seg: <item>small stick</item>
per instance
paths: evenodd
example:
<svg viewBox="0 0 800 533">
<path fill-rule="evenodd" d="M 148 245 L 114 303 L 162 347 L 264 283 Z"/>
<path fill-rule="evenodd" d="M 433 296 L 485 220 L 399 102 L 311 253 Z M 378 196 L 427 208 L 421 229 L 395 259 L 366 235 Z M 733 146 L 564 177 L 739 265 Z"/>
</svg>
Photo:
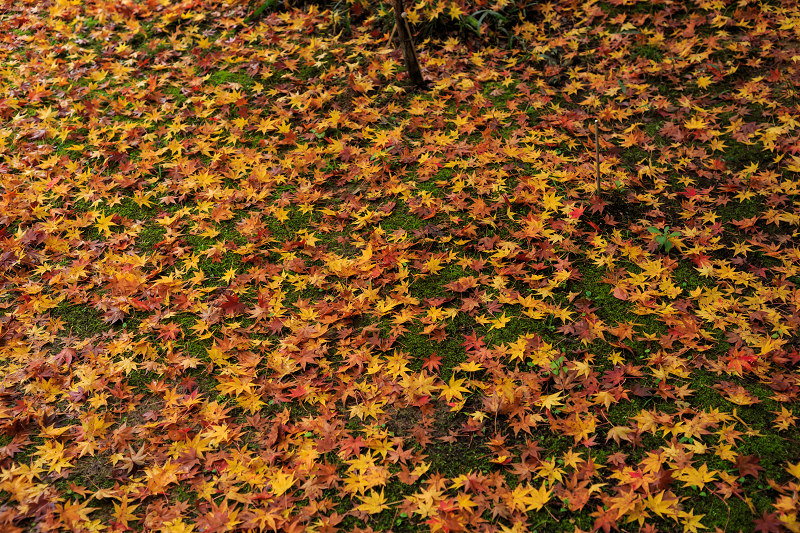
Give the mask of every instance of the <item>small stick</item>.
<svg viewBox="0 0 800 533">
<path fill-rule="evenodd" d="M 596 159 L 596 193 L 598 196 L 601 194 L 600 171 L 599 146 L 599 122 L 596 118 L 595 123 L 595 137 Z"/>
</svg>

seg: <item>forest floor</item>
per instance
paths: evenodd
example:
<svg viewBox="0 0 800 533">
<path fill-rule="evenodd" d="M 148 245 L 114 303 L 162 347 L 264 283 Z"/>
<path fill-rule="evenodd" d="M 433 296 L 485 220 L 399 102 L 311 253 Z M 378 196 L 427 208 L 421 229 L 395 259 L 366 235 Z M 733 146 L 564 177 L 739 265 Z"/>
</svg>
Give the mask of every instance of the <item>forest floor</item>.
<svg viewBox="0 0 800 533">
<path fill-rule="evenodd" d="M 558 2 L 531 6 L 522 22 L 506 29 L 445 6 L 440 17 L 462 21 L 462 36 L 424 38 L 438 4 L 420 1 L 409 14 L 428 91 L 410 86 L 386 9 L 346 16 L 313 6 L 289 8 L 212 0 L 82 2 L 6 1 L 0 16 L 0 525 L 2 531 L 370 531 L 800 531 L 800 400 L 800 234 L 800 11 L 794 1 Z"/>
</svg>

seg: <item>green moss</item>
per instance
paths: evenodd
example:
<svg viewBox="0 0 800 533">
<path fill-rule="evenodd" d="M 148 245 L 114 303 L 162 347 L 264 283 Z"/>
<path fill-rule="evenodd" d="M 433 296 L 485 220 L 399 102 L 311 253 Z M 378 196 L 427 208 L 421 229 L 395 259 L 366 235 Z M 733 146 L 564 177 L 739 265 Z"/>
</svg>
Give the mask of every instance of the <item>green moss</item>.
<svg viewBox="0 0 800 533">
<path fill-rule="evenodd" d="M 725 531 L 735 531 L 744 532 L 753 530 L 754 515 L 745 502 L 735 497 L 723 501 L 713 496 L 702 497 L 695 493 L 692 497 L 692 508 L 695 514 L 705 514 L 702 523 L 708 527 L 718 527 Z M 749 496 L 758 510 L 758 516 L 767 507 L 762 498 Z"/>
<path fill-rule="evenodd" d="M 125 381 L 127 385 L 142 392 L 146 391 L 146 385 L 151 381 L 153 376 L 148 371 L 141 369 L 131 371 L 126 377 Z"/>
<path fill-rule="evenodd" d="M 739 220 L 753 217 L 764 212 L 764 203 L 758 198 L 753 198 L 741 201 L 733 200 L 716 208 L 716 213 L 723 222 L 728 222 L 732 220 Z M 738 228 L 734 230 L 738 233 Z"/>
<path fill-rule="evenodd" d="M 724 154 L 722 158 L 729 170 L 737 171 L 747 166 L 752 163 L 767 163 L 772 161 L 772 155 L 768 152 L 763 150 L 759 144 L 746 144 L 739 142 L 725 139 L 726 147 Z"/>
<path fill-rule="evenodd" d="M 613 324 L 623 322 L 629 319 L 632 313 L 630 304 L 613 296 L 612 292 L 615 287 L 601 280 L 606 273 L 604 269 L 588 266 L 583 266 L 579 268 L 581 276 L 579 280 L 570 282 L 570 292 L 579 292 L 583 298 L 591 300 L 593 307 L 597 308 L 595 314 L 609 324 Z"/>
<path fill-rule="evenodd" d="M 509 100 L 515 100 L 519 98 L 519 93 L 516 89 L 516 83 L 487 82 L 483 88 L 485 94 L 492 94 L 491 101 L 494 106 L 499 109 L 507 109 Z M 452 114 L 457 115 L 459 111 L 456 111 Z M 503 129 L 510 130 L 509 128 L 505 128 Z"/>
<path fill-rule="evenodd" d="M 409 367 L 416 371 L 420 371 L 425 361 L 434 354 L 441 358 L 439 373 L 442 380 L 448 380 L 452 374 L 452 369 L 466 360 L 466 353 L 460 344 L 462 340 L 460 336 L 449 334 L 443 342 L 437 343 L 433 341 L 428 337 L 412 331 L 404 334 L 398 342 L 410 355 L 410 362 Z"/>
<path fill-rule="evenodd" d="M 191 369 L 186 372 L 186 375 L 192 378 L 196 385 L 197 390 L 209 400 L 216 398 L 219 393 L 218 386 L 219 382 L 213 375 L 209 374 L 204 366 L 202 366 L 195 369 Z"/>
<path fill-rule="evenodd" d="M 143 227 L 137 238 L 137 247 L 142 251 L 154 251 L 155 245 L 163 240 L 166 230 L 163 226 L 150 224 Z"/>
<path fill-rule="evenodd" d="M 151 205 L 148 207 L 144 205 L 140 206 L 130 197 L 124 197 L 121 202 L 108 208 L 108 214 L 115 214 L 131 221 L 143 221 L 155 217 L 158 212 L 157 206 Z"/>
<path fill-rule="evenodd" d="M 650 60 L 659 63 L 663 60 L 664 55 L 663 51 L 656 47 L 651 45 L 641 45 L 632 47 L 630 51 L 633 56 Z"/>
<path fill-rule="evenodd" d="M 236 220 L 229 220 L 219 224 L 218 227 L 219 235 L 217 239 L 221 238 L 230 243 L 234 243 L 240 246 L 246 244 L 247 240 L 239 231 L 236 227 Z"/>
<path fill-rule="evenodd" d="M 437 443 L 426 446 L 425 451 L 430 468 L 430 472 L 438 473 L 451 479 L 474 472 L 489 473 L 493 467 L 486 449 L 482 449 L 475 444 L 462 441 L 456 441 L 452 443 Z"/>
<path fill-rule="evenodd" d="M 79 338 L 87 338 L 106 330 L 110 327 L 108 324 L 104 323 L 98 311 L 88 305 L 82 304 L 75 304 L 67 302 L 63 302 L 51 312 L 53 316 L 64 321 L 64 330 Z"/>
<path fill-rule="evenodd" d="M 422 300 L 429 298 L 442 298 L 453 293 L 444 286 L 460 278 L 468 275 L 466 271 L 459 265 L 450 263 L 446 265 L 439 271 L 435 274 L 429 274 L 419 275 L 409 284 L 409 293 L 413 296 Z"/>
<path fill-rule="evenodd" d="M 72 204 L 71 209 L 75 211 L 80 213 L 84 213 L 92 210 L 92 206 L 83 199 L 76 199 Z"/>
<path fill-rule="evenodd" d="M 563 338 L 558 333 L 551 315 L 544 319 L 538 320 L 519 315 L 519 306 L 507 306 L 502 309 L 507 317 L 511 317 L 511 320 L 502 328 L 491 329 L 488 325 L 484 335 L 487 346 L 496 346 L 500 344 L 507 344 L 515 341 L 520 337 L 527 334 L 536 334 L 546 341 L 552 344 Z"/>
<path fill-rule="evenodd" d="M 178 501 L 185 502 L 189 503 L 192 508 L 197 498 L 196 493 L 188 490 L 181 484 L 178 484 L 175 488 L 174 494 Z"/>
<path fill-rule="evenodd" d="M 663 125 L 663 120 L 658 119 L 654 119 L 646 122 L 643 126 L 643 131 L 648 135 L 654 138 L 658 137 L 658 133 Z"/>
<path fill-rule="evenodd" d="M 234 269 L 237 273 L 242 271 L 243 265 L 241 256 L 230 252 L 223 255 L 221 259 L 215 260 L 204 258 L 199 261 L 198 265 L 207 277 L 213 280 L 218 280 L 224 276 L 229 270 Z"/>
<path fill-rule="evenodd" d="M 175 103 L 179 105 L 184 103 L 188 100 L 187 96 L 182 93 L 180 87 L 176 86 L 169 86 L 164 89 L 164 93 L 173 97 Z"/>
<path fill-rule="evenodd" d="M 653 406 L 651 402 L 657 397 L 653 396 L 646 399 L 634 397 L 629 401 L 623 401 L 613 404 L 607 409 L 606 413 L 609 421 L 616 425 L 628 425 L 632 423 L 631 419 L 641 412 L 642 410 L 651 409 Z"/>
<path fill-rule="evenodd" d="M 642 161 L 647 161 L 651 154 L 648 152 L 638 147 L 628 147 L 620 153 L 624 167 L 634 173 Z"/>
<path fill-rule="evenodd" d="M 700 287 L 709 287 L 713 286 L 713 281 L 709 278 L 703 278 L 693 266 L 684 261 L 681 261 L 676 269 L 672 273 L 673 282 L 685 291 L 693 291 Z"/>
<path fill-rule="evenodd" d="M 232 72 L 224 70 L 218 70 L 209 75 L 208 83 L 215 85 L 220 85 L 228 83 L 234 83 L 246 88 L 252 87 L 255 83 L 255 80 L 250 76 L 246 74 L 238 72 Z"/>
<path fill-rule="evenodd" d="M 391 214 L 380 222 L 380 226 L 389 233 L 397 230 L 402 229 L 409 233 L 416 229 L 419 229 L 425 224 L 418 216 L 410 212 L 405 204 L 399 203 L 393 210 Z"/>
<path fill-rule="evenodd" d="M 83 20 L 83 25 L 82 27 L 85 32 L 89 32 L 99 25 L 99 20 L 93 17 L 88 17 Z"/>
</svg>

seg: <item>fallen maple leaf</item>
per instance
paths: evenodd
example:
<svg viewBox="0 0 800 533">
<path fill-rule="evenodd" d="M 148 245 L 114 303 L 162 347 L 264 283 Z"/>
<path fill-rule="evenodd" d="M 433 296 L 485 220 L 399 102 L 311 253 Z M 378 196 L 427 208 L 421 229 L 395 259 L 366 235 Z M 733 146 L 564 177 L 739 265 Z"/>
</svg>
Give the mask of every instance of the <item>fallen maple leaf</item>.
<svg viewBox="0 0 800 533">
<path fill-rule="evenodd" d="M 362 503 L 356 507 L 358 510 L 373 514 L 379 513 L 384 510 L 389 509 L 389 507 L 386 503 L 386 499 L 383 490 L 379 491 L 372 491 L 367 495 L 360 497 Z"/>
</svg>

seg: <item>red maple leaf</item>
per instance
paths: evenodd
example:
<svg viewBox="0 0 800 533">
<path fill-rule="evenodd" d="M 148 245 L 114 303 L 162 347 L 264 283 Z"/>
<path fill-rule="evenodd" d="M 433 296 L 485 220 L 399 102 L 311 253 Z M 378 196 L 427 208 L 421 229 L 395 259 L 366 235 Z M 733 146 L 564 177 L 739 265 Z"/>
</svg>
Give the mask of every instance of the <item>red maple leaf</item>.
<svg viewBox="0 0 800 533">
<path fill-rule="evenodd" d="M 245 309 L 245 305 L 240 302 L 239 298 L 236 294 L 230 293 L 225 295 L 226 301 L 221 304 L 221 307 L 226 315 L 234 315 L 240 313 Z"/>
</svg>

